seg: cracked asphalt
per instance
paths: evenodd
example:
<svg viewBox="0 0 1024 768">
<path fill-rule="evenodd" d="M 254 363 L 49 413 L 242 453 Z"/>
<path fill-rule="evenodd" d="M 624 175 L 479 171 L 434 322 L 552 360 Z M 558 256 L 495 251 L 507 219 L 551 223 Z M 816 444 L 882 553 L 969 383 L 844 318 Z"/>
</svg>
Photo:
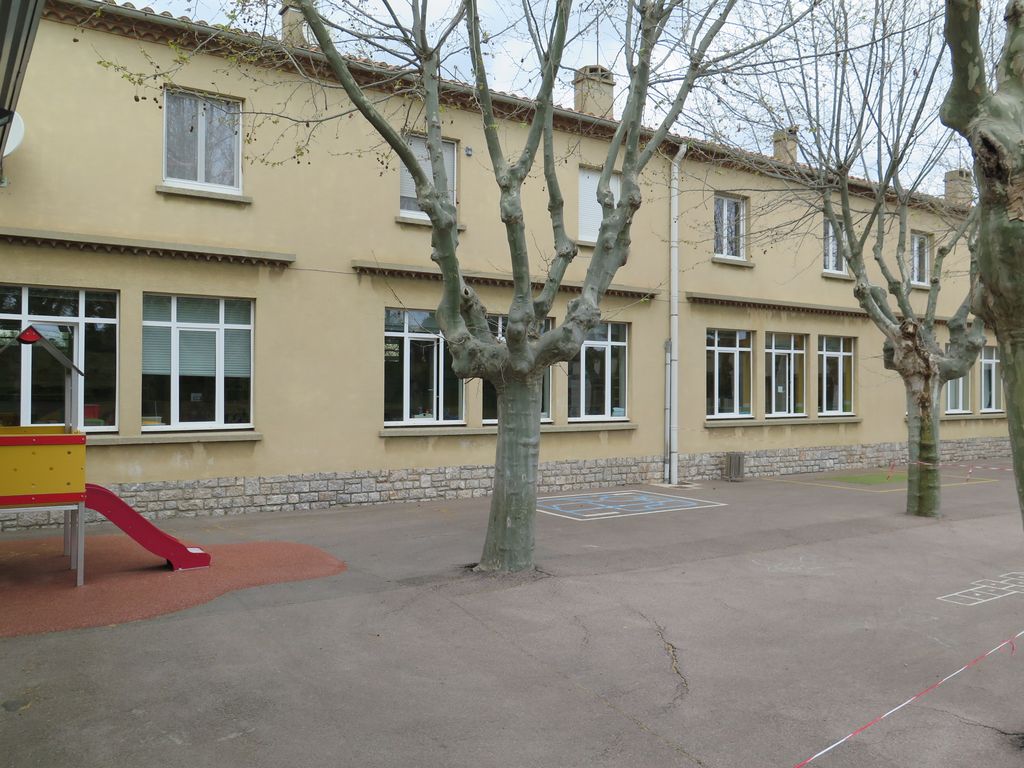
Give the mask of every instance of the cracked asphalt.
<svg viewBox="0 0 1024 768">
<path fill-rule="evenodd" d="M 727 504 L 721 507 L 589 521 L 537 515 L 537 572 L 505 578 L 475 574 L 463 567 L 479 557 L 487 514 L 480 500 L 168 522 L 167 529 L 202 543 L 284 538 L 320 546 L 350 564 L 347 572 L 331 578 L 249 589 L 167 617 L 122 625 L 0 640 L 0 766 L 174 766 L 263 768 L 583 767 L 791 768 L 1024 629 L 1024 591 L 969 605 L 936 599 L 1024 569 L 1024 536 L 1009 471 L 976 468 L 965 483 L 950 469 L 942 520 L 922 520 L 902 515 L 903 495 L 887 486 L 855 487 L 822 475 L 655 491 Z M 1024 759 L 1024 645 L 1017 654 L 1002 650 L 810 764 L 816 768 L 1020 768 Z"/>
</svg>

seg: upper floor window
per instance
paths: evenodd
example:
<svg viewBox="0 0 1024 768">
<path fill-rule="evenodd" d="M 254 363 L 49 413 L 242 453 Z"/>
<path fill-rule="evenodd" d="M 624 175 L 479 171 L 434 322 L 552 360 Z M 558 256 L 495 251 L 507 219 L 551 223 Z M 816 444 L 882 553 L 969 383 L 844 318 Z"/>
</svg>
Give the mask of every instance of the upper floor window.
<svg viewBox="0 0 1024 768">
<path fill-rule="evenodd" d="M 578 240 L 585 243 L 596 243 L 603 218 L 603 209 L 598 200 L 597 196 L 598 184 L 602 173 L 600 169 L 579 168 L 579 199 Z M 621 174 L 613 172 L 609 179 L 609 186 L 617 205 L 621 194 Z"/>
<path fill-rule="evenodd" d="M 982 351 L 981 362 L 981 411 L 986 412 L 999 412 L 1003 411 L 1000 361 L 998 348 L 994 346 L 985 346 Z"/>
<path fill-rule="evenodd" d="M 752 375 L 752 333 L 748 331 L 739 331 L 708 329 L 706 337 L 707 413 L 708 417 L 746 417 L 751 415 Z"/>
<path fill-rule="evenodd" d="M 929 285 L 930 275 L 930 265 L 931 238 L 928 234 L 912 233 L 911 241 L 910 282 L 915 285 L 925 286 Z"/>
<path fill-rule="evenodd" d="M 180 91 L 167 90 L 164 99 L 165 131 L 164 178 L 167 183 L 237 192 L 241 189 L 241 141 L 240 102 Z"/>
<path fill-rule="evenodd" d="M 426 219 L 428 215 L 422 211 L 417 200 L 415 180 L 403 162 L 400 169 L 400 211 L 402 215 Z M 456 201 L 456 145 L 454 141 L 442 140 L 442 153 L 446 177 L 448 198 L 452 201 Z M 406 140 L 427 176 L 433 178 L 431 161 L 425 136 L 407 135 Z"/>
<path fill-rule="evenodd" d="M 740 198 L 721 195 L 715 195 L 714 224 L 715 229 L 714 240 L 715 255 L 723 258 L 740 259 L 745 259 L 745 201 Z"/>
<path fill-rule="evenodd" d="M 384 420 L 387 425 L 459 422 L 463 421 L 463 382 L 454 375 L 451 358 L 433 311 L 386 308 L 384 335 Z"/>
<path fill-rule="evenodd" d="M 84 428 L 89 431 L 112 431 L 117 425 L 118 293 L 109 291 L 0 285 L 0 346 L 12 340 L 28 325 L 33 325 L 85 373 L 84 381 L 79 389 L 77 406 Z M 13 344 L 0 355 L 0 426 L 27 426 L 65 423 L 65 381 L 63 367 L 43 350 L 31 345 Z"/>
<path fill-rule="evenodd" d="M 765 410 L 767 416 L 802 416 L 806 414 L 805 405 L 805 358 L 806 336 L 787 333 L 767 333 L 765 337 Z"/>
<path fill-rule="evenodd" d="M 818 366 L 819 370 L 818 412 L 822 415 L 847 415 L 853 413 L 853 338 L 829 336 L 819 336 Z"/>
<path fill-rule="evenodd" d="M 626 323 L 604 322 L 599 324 L 589 332 L 578 355 L 570 361 L 568 369 L 569 387 L 568 395 L 569 419 L 589 419 L 594 420 L 625 419 L 627 399 L 627 359 L 628 327 Z"/>
<path fill-rule="evenodd" d="M 144 429 L 177 428 L 205 429 L 223 427 L 247 427 L 252 425 L 252 386 L 253 302 L 249 300 L 145 294 L 143 298 L 142 395 L 142 425 Z"/>
<path fill-rule="evenodd" d="M 827 273 L 847 275 L 847 270 L 846 262 L 843 256 L 840 240 L 831 222 L 826 219 L 824 225 L 823 271 Z M 843 231 L 841 227 L 837 233 L 842 237 Z"/>
<path fill-rule="evenodd" d="M 497 391 L 493 384 L 484 379 L 482 395 L 482 419 L 485 424 L 496 423 L 498 416 L 498 398 Z M 550 367 L 545 371 L 542 386 L 541 418 L 545 420 L 551 420 L 551 371 Z M 504 340 L 504 334 L 507 317 L 503 315 L 488 315 L 487 319 L 492 333 L 500 340 Z M 547 318 L 543 325 L 543 332 L 550 330 L 553 325 L 551 318 Z"/>
</svg>

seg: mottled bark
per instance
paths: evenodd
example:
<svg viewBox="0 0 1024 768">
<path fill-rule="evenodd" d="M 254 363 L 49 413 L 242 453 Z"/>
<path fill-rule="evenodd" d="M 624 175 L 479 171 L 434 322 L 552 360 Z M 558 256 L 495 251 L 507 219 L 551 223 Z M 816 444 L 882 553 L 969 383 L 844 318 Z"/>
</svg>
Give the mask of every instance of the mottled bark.
<svg viewBox="0 0 1024 768">
<path fill-rule="evenodd" d="M 534 525 L 536 505 L 543 375 L 532 375 L 522 379 L 513 379 L 496 385 L 498 400 L 498 430 L 493 490 L 490 507 L 490 515 L 482 557 L 477 569 L 481 571 L 518 571 L 533 567 Z"/>
<path fill-rule="evenodd" d="M 939 396 L 940 388 L 937 375 L 928 378 L 918 376 L 905 379 L 907 397 L 908 459 L 906 514 L 931 517 L 939 515 L 941 491 L 939 464 L 940 460 L 939 443 Z"/>
<path fill-rule="evenodd" d="M 976 301 L 977 310 L 994 329 L 1001 353 L 1009 428 L 1020 509 L 1024 515 L 1024 406 L 1022 344 L 1024 337 L 1024 54 L 1024 0 L 1009 0 L 1005 10 L 1006 36 L 992 84 L 980 40 L 980 6 L 977 0 L 946 0 L 945 36 L 952 62 L 951 84 L 941 112 L 943 122 L 966 138 L 973 154 L 975 178 L 978 188 L 978 269 L 982 286 Z"/>
</svg>

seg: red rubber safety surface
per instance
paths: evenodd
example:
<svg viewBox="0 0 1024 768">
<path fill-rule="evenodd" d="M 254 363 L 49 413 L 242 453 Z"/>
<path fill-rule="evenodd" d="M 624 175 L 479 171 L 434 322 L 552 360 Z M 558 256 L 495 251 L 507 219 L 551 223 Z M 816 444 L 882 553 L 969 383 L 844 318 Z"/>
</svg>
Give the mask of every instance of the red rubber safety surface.
<svg viewBox="0 0 1024 768">
<path fill-rule="evenodd" d="M 204 546 L 214 560 L 209 568 L 171 572 L 163 560 L 142 549 L 136 542 L 123 535 L 86 536 L 85 586 L 75 588 L 75 573 L 68 569 L 69 560 L 62 556 L 63 539 L 59 537 L 0 542 L 0 638 L 114 624 L 155 617 L 199 605 L 231 591 L 262 585 L 321 578 L 345 572 L 346 564 L 318 547 L 292 542 L 260 541 Z"/>
</svg>

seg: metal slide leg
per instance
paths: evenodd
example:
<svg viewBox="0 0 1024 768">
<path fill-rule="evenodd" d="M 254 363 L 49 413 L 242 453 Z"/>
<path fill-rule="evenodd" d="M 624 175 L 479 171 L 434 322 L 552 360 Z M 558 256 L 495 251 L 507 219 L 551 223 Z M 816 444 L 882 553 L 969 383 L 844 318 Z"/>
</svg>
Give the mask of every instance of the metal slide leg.
<svg viewBox="0 0 1024 768">
<path fill-rule="evenodd" d="M 66 508 L 64 511 L 63 522 L 63 532 L 64 546 L 63 553 L 66 557 L 71 555 L 71 510 Z"/>
<path fill-rule="evenodd" d="M 84 503 L 80 502 L 77 507 L 76 518 L 76 586 L 82 586 L 84 582 L 85 533 L 84 529 L 85 507 Z"/>
</svg>

